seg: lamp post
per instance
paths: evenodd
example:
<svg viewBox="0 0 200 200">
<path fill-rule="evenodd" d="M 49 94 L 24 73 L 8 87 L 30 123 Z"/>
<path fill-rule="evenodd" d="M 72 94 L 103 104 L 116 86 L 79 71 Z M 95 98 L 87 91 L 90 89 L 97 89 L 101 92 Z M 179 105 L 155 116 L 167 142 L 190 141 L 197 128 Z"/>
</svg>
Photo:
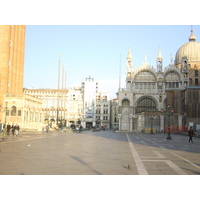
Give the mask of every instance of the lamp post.
<svg viewBox="0 0 200 200">
<path fill-rule="evenodd" d="M 170 133 L 170 116 L 173 115 L 174 111 L 173 108 L 170 107 L 170 104 L 168 104 L 167 107 L 166 115 L 168 116 L 168 137 L 165 139 L 171 140 L 172 139 Z M 161 109 L 161 112 L 163 112 L 163 109 Z"/>
<path fill-rule="evenodd" d="M 5 108 L 5 125 L 6 127 L 7 115 L 7 108 L 8 102 L 5 102 L 6 107 Z"/>
<path fill-rule="evenodd" d="M 153 120 L 156 119 L 156 116 L 154 115 L 150 116 L 149 118 L 151 121 L 151 134 L 153 134 Z"/>
<path fill-rule="evenodd" d="M 5 135 L 7 131 L 6 130 L 7 116 L 7 110 L 8 102 L 5 102 L 5 122 L 4 131 L 3 131 Z"/>
</svg>

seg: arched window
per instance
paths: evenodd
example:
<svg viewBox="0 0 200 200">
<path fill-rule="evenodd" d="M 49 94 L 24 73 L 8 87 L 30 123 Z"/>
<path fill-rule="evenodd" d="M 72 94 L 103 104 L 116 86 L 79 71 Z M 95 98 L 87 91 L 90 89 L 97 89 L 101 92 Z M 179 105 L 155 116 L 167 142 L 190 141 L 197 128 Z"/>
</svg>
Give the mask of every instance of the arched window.
<svg viewBox="0 0 200 200">
<path fill-rule="evenodd" d="M 126 99 L 122 101 L 122 106 L 129 106 L 130 104 L 130 102 Z"/>
<path fill-rule="evenodd" d="M 12 106 L 11 109 L 11 116 L 16 116 L 16 110 L 17 112 L 16 106 Z"/>
<path fill-rule="evenodd" d="M 143 111 L 151 110 L 155 110 L 153 111 L 157 110 L 155 101 L 150 98 L 146 97 L 147 98 L 142 98 L 138 103 L 136 109 L 136 113 L 145 112 Z"/>
<path fill-rule="evenodd" d="M 195 77 L 198 77 L 198 70 L 195 70 Z"/>
</svg>

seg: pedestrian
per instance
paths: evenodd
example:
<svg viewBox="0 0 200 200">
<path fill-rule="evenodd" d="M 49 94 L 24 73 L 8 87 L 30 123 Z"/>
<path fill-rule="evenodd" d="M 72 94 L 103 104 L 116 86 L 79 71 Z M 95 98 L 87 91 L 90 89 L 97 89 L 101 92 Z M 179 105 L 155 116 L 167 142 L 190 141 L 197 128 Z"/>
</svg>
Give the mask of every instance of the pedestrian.
<svg viewBox="0 0 200 200">
<path fill-rule="evenodd" d="M 83 128 L 81 124 L 80 126 L 80 132 L 82 132 L 82 128 Z"/>
<path fill-rule="evenodd" d="M 0 119 L 0 134 L 2 131 L 2 123 Z"/>
<path fill-rule="evenodd" d="M 16 124 L 15 127 L 15 135 L 18 136 L 20 128 L 18 124 Z"/>
<path fill-rule="evenodd" d="M 7 127 L 7 135 L 9 135 L 11 127 L 11 126 L 8 122 Z"/>
<path fill-rule="evenodd" d="M 195 135 L 194 131 L 192 127 L 191 126 L 188 132 L 189 138 L 189 143 L 191 141 L 193 143 L 192 137 Z"/>
<path fill-rule="evenodd" d="M 14 137 L 15 130 L 15 126 L 13 122 L 11 128 L 11 130 Z"/>
<path fill-rule="evenodd" d="M 48 133 L 49 129 L 49 125 L 47 125 L 46 128 L 46 133 Z"/>
</svg>

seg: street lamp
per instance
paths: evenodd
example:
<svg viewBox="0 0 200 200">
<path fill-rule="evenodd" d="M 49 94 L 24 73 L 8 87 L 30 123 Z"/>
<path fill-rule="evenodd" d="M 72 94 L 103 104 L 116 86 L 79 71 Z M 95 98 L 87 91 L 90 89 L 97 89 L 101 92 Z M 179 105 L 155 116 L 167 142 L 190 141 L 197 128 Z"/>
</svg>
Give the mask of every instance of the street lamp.
<svg viewBox="0 0 200 200">
<path fill-rule="evenodd" d="M 149 118 L 151 121 L 151 134 L 153 134 L 153 120 L 156 119 L 156 116 L 154 115 L 150 116 Z"/>
<path fill-rule="evenodd" d="M 170 104 L 168 104 L 167 107 L 166 115 L 168 116 L 168 137 L 165 139 L 171 140 L 172 139 L 170 135 L 170 116 L 173 115 L 174 111 L 173 108 L 170 107 Z M 161 112 L 163 112 L 163 109 L 161 109 Z"/>
</svg>

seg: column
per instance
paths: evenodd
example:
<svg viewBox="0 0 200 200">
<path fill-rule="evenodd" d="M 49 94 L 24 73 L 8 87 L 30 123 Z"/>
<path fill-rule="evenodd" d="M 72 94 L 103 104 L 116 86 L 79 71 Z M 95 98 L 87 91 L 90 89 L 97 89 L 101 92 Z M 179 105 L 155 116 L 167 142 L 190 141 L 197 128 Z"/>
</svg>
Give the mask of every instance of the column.
<svg viewBox="0 0 200 200">
<path fill-rule="evenodd" d="M 164 115 L 160 115 L 160 132 L 164 132 Z"/>
<path fill-rule="evenodd" d="M 133 116 L 134 115 L 130 114 L 130 131 L 131 133 L 133 129 L 133 125 L 132 127 L 133 123 Z"/>
<path fill-rule="evenodd" d="M 119 124 L 119 130 L 121 130 L 121 114 L 118 114 Z"/>
<path fill-rule="evenodd" d="M 183 130 L 182 129 L 182 118 L 183 116 L 182 115 L 178 115 L 178 123 L 179 131 Z"/>
</svg>

